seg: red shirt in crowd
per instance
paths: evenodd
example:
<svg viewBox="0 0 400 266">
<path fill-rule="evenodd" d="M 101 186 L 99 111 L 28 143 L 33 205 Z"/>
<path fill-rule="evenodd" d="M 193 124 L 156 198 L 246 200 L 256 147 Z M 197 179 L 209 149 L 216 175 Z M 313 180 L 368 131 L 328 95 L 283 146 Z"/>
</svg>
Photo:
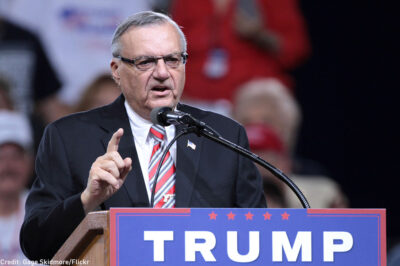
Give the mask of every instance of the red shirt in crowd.
<svg viewBox="0 0 400 266">
<path fill-rule="evenodd" d="M 274 77 L 283 82 L 288 88 L 293 88 L 293 83 L 286 71 L 298 65 L 309 53 L 309 45 L 304 22 L 299 10 L 296 0 L 257 0 L 257 4 L 263 21 L 263 27 L 276 34 L 280 41 L 279 54 L 273 54 L 259 47 L 255 43 L 241 37 L 234 28 L 237 0 L 230 0 L 225 13 L 215 16 L 214 7 L 214 1 L 210 0 L 193 1 L 181 0 L 175 0 L 172 7 L 172 18 L 180 25 L 188 41 L 188 51 L 189 57 L 186 70 L 186 84 L 184 96 L 187 98 L 201 100 L 232 99 L 235 89 L 241 84 L 254 78 Z M 215 52 L 215 48 L 222 48 L 222 54 L 213 54 L 223 58 L 217 59 L 226 62 L 226 74 L 219 77 L 211 77 L 205 73 L 205 66 L 210 58 L 210 53 Z"/>
</svg>

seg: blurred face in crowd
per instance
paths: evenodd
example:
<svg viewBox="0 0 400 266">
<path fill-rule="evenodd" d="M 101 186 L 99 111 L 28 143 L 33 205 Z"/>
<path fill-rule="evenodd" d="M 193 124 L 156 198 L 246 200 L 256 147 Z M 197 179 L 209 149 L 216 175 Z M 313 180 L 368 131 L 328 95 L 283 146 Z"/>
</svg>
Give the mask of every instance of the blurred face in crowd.
<svg viewBox="0 0 400 266">
<path fill-rule="evenodd" d="M 27 183 L 31 173 L 32 164 L 30 155 L 24 151 L 24 149 L 19 146 L 11 143 L 8 143 L 0 145 L 0 195 L 5 196 L 14 196 L 20 193 L 24 188 Z"/>
<path fill-rule="evenodd" d="M 146 70 L 140 70 L 134 65 L 123 61 L 115 57 L 111 63 L 112 74 L 115 80 L 120 87 L 126 99 L 135 112 L 144 118 L 149 119 L 151 110 L 156 107 L 164 106 L 175 107 L 179 100 L 183 91 L 185 80 L 185 65 L 181 63 L 178 67 L 174 68 L 166 65 L 163 59 L 158 60 L 154 68 Z M 132 27 L 123 34 L 120 39 L 121 47 L 121 56 L 129 59 L 133 59 L 146 56 L 159 57 L 183 52 L 179 35 L 174 26 L 169 23 L 147 25 L 140 27 Z"/>
<path fill-rule="evenodd" d="M 112 103 L 120 94 L 121 92 L 117 85 L 111 79 L 109 82 L 105 82 L 98 86 L 95 94 L 91 97 L 88 109 L 92 109 Z"/>
<path fill-rule="evenodd" d="M 237 103 L 237 111 L 235 117 L 239 122 L 243 124 L 260 123 L 266 123 L 269 125 L 281 136 L 284 134 L 283 130 L 285 122 L 280 114 L 279 109 L 276 102 L 271 101 L 265 98 L 259 97 L 257 98 L 245 99 Z"/>
</svg>

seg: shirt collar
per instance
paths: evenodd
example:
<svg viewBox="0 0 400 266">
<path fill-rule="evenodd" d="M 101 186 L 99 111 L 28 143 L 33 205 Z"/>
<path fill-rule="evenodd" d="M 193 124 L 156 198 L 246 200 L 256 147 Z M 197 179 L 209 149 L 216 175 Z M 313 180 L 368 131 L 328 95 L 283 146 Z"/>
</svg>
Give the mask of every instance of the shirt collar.
<svg viewBox="0 0 400 266">
<path fill-rule="evenodd" d="M 126 100 L 125 100 L 124 104 L 128 115 L 132 130 L 132 133 L 139 143 L 146 143 L 148 140 L 149 131 L 152 125 L 151 121 L 149 121 L 143 118 L 134 111 L 130 106 Z"/>
<path fill-rule="evenodd" d="M 125 100 L 124 104 L 128 115 L 131 126 L 133 136 L 137 139 L 139 143 L 148 143 L 149 141 L 149 133 L 150 129 L 153 124 L 152 122 L 147 120 L 143 118 L 134 111 L 128 103 L 126 99 Z M 175 134 L 175 126 L 171 125 L 165 127 L 166 131 L 166 139 L 168 143 L 174 136 Z"/>
</svg>

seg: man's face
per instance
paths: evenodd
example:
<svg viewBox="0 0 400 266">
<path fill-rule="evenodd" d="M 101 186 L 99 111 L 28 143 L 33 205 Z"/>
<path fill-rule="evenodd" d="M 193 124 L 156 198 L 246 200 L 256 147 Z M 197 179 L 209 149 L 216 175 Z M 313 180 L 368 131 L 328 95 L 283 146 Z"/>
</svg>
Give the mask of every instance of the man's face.
<svg viewBox="0 0 400 266">
<path fill-rule="evenodd" d="M 119 85 L 126 99 L 135 112 L 144 118 L 149 120 L 151 110 L 157 107 L 168 106 L 172 108 L 176 106 L 182 94 L 185 81 L 185 67 L 182 63 L 178 68 L 169 68 L 162 59 L 158 60 L 156 66 L 152 69 L 144 71 L 138 69 L 133 65 L 114 58 L 111 63 L 112 74 L 114 78 Z M 121 56 L 129 59 L 133 59 L 142 56 L 165 56 L 170 54 L 183 52 L 179 35 L 174 26 L 168 23 L 137 27 L 133 27 L 127 30 L 120 38 L 121 48 Z"/>
<path fill-rule="evenodd" d="M 15 195 L 21 192 L 24 188 L 29 179 L 32 167 L 32 158 L 19 146 L 15 144 L 4 144 L 0 145 L 0 195 L 4 196 Z"/>
</svg>

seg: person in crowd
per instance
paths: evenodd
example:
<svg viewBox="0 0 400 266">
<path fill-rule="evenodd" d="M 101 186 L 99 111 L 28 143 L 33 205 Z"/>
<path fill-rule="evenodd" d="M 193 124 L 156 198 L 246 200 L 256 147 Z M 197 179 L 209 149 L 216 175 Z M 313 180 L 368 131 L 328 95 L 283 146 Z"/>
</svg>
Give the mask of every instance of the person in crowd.
<svg viewBox="0 0 400 266">
<path fill-rule="evenodd" d="M 241 84 L 256 78 L 274 78 L 290 90 L 294 90 L 294 82 L 288 71 L 295 68 L 307 58 L 310 50 L 305 24 L 298 6 L 297 0 L 211 0 L 197 1 L 173 0 L 170 5 L 170 12 L 179 25 L 183 26 L 183 30 L 188 40 L 188 47 L 191 67 L 187 71 L 188 79 L 183 100 L 210 109 L 218 108 L 222 113 L 229 113 L 236 88 Z"/>
<path fill-rule="evenodd" d="M 10 86 L 8 80 L 0 75 L 0 110 L 16 111 L 14 105 L 14 103 L 10 95 Z M 28 116 L 32 130 L 33 144 L 34 155 L 35 154 L 39 144 L 41 138 L 43 133 L 44 127 L 43 121 L 37 116 L 34 114 L 30 114 L 32 115 Z M 32 178 L 28 185 L 28 187 L 30 187 L 32 180 Z"/>
<path fill-rule="evenodd" d="M 244 125 L 249 139 L 250 149 L 259 156 L 285 173 L 289 172 L 290 166 L 290 162 L 285 154 L 285 150 L 282 141 L 273 129 L 269 125 L 258 123 Z M 263 183 L 264 193 L 268 203 L 268 208 L 286 208 L 289 206 L 287 200 L 285 184 L 272 175 L 270 171 L 257 164 L 257 166 L 263 178 Z"/>
<path fill-rule="evenodd" d="M 137 0 L 133 1 L 119 0 L 82 0 L 38 0 L 34 1 L 14 0 L 3 5 L 3 13 L 0 6 L 0 13 L 12 21 L 36 33 L 40 38 L 45 46 L 47 54 L 62 82 L 58 95 L 61 102 L 72 107 L 76 106 L 84 90 L 92 80 L 101 74 L 108 71 L 109 51 L 109 43 L 116 25 L 132 13 L 150 9 L 152 0 Z"/>
<path fill-rule="evenodd" d="M 29 120 L 23 114 L 6 110 L 0 110 L 0 236 L 0 258 L 9 261 L 17 261 L 19 265 L 23 265 L 23 261 L 26 259 L 20 247 L 19 240 L 19 230 L 22 225 L 25 211 L 24 206 L 27 195 L 26 186 L 32 174 L 33 164 L 33 152 L 31 130 Z"/>
<path fill-rule="evenodd" d="M 10 96 L 14 104 L 15 109 L 29 116 L 36 115 L 45 123 L 49 123 L 64 115 L 68 114 L 69 110 L 59 99 L 57 95 L 61 85 L 56 73 L 52 67 L 48 59 L 44 49 L 38 37 L 29 31 L 1 17 L 0 18 L 0 75 L 8 80 Z"/>
<path fill-rule="evenodd" d="M 236 120 L 243 124 L 260 123 L 266 123 L 271 127 L 282 140 L 282 144 L 288 151 L 293 152 L 297 138 L 297 134 L 301 121 L 301 110 L 296 100 L 283 84 L 273 78 L 261 78 L 251 80 L 240 85 L 236 92 L 234 99 L 234 107 L 232 115 Z"/>
<path fill-rule="evenodd" d="M 251 149 L 262 158 L 281 170 L 297 184 L 309 200 L 311 207 L 318 208 L 347 207 L 349 204 L 347 198 L 343 193 L 339 184 L 329 177 L 323 169 L 318 163 L 306 164 L 302 162 L 310 160 L 298 159 L 294 152 L 296 144 L 298 130 L 301 123 L 301 111 L 297 102 L 291 93 L 278 82 L 274 79 L 254 79 L 240 86 L 235 96 L 235 108 L 233 111 L 233 117 L 245 126 L 249 139 Z M 288 187 L 264 169 L 260 169 L 264 178 L 267 178 L 269 183 L 273 182 L 284 191 L 286 204 L 290 207 L 302 207 L 294 193 L 290 191 Z"/>
<path fill-rule="evenodd" d="M 291 171 L 297 174 L 314 175 L 329 175 L 325 168 L 319 163 L 313 160 L 301 157 L 295 154 L 298 133 L 302 119 L 302 115 L 300 107 L 294 96 L 279 82 L 275 79 L 263 78 L 249 81 L 239 86 L 235 95 L 234 102 L 234 107 L 232 115 L 236 120 L 243 124 L 256 123 L 266 123 L 273 129 L 282 141 L 285 148 L 291 158 Z"/>
<path fill-rule="evenodd" d="M 152 109 L 165 106 L 188 113 L 212 127 L 227 139 L 248 149 L 248 141 L 244 128 L 232 119 L 179 103 L 185 84 L 185 64 L 188 56 L 185 36 L 179 27 L 169 16 L 149 11 L 131 15 L 117 27 L 112 42 L 112 58 L 110 66 L 113 78 L 123 94 L 109 105 L 86 112 L 77 113 L 56 121 L 47 127 L 37 154 L 35 168 L 37 177 L 27 199 L 25 219 L 20 234 L 22 250 L 30 259 L 51 258 L 88 212 L 116 207 L 149 207 L 162 208 L 185 207 L 267 207 L 263 193 L 261 176 L 252 162 L 228 149 L 194 133 L 190 133 L 180 138 L 168 152 L 156 183 L 155 170 L 159 163 L 161 153 L 169 141 L 186 126 L 164 126 L 149 120 Z M 154 188 L 154 202 L 150 199 Z"/>
<path fill-rule="evenodd" d="M 312 208 L 345 208 L 349 207 L 347 198 L 343 193 L 339 185 L 332 179 L 326 176 L 320 175 L 300 175 L 292 172 L 292 159 L 279 136 L 272 127 L 264 123 L 252 123 L 245 126 L 248 136 L 251 150 L 263 159 L 279 169 L 293 181 L 300 189 L 306 197 Z M 302 208 L 302 204 L 291 189 L 279 179 L 271 174 L 269 171 L 259 166 L 259 169 L 262 174 L 264 181 L 264 188 L 269 207 L 272 201 L 278 207 Z"/>
<path fill-rule="evenodd" d="M 102 74 L 95 78 L 84 91 L 82 96 L 75 109 L 76 112 L 84 111 L 92 109 L 106 105 L 112 103 L 121 93 L 120 89 L 114 81 L 110 74 Z"/>
</svg>

